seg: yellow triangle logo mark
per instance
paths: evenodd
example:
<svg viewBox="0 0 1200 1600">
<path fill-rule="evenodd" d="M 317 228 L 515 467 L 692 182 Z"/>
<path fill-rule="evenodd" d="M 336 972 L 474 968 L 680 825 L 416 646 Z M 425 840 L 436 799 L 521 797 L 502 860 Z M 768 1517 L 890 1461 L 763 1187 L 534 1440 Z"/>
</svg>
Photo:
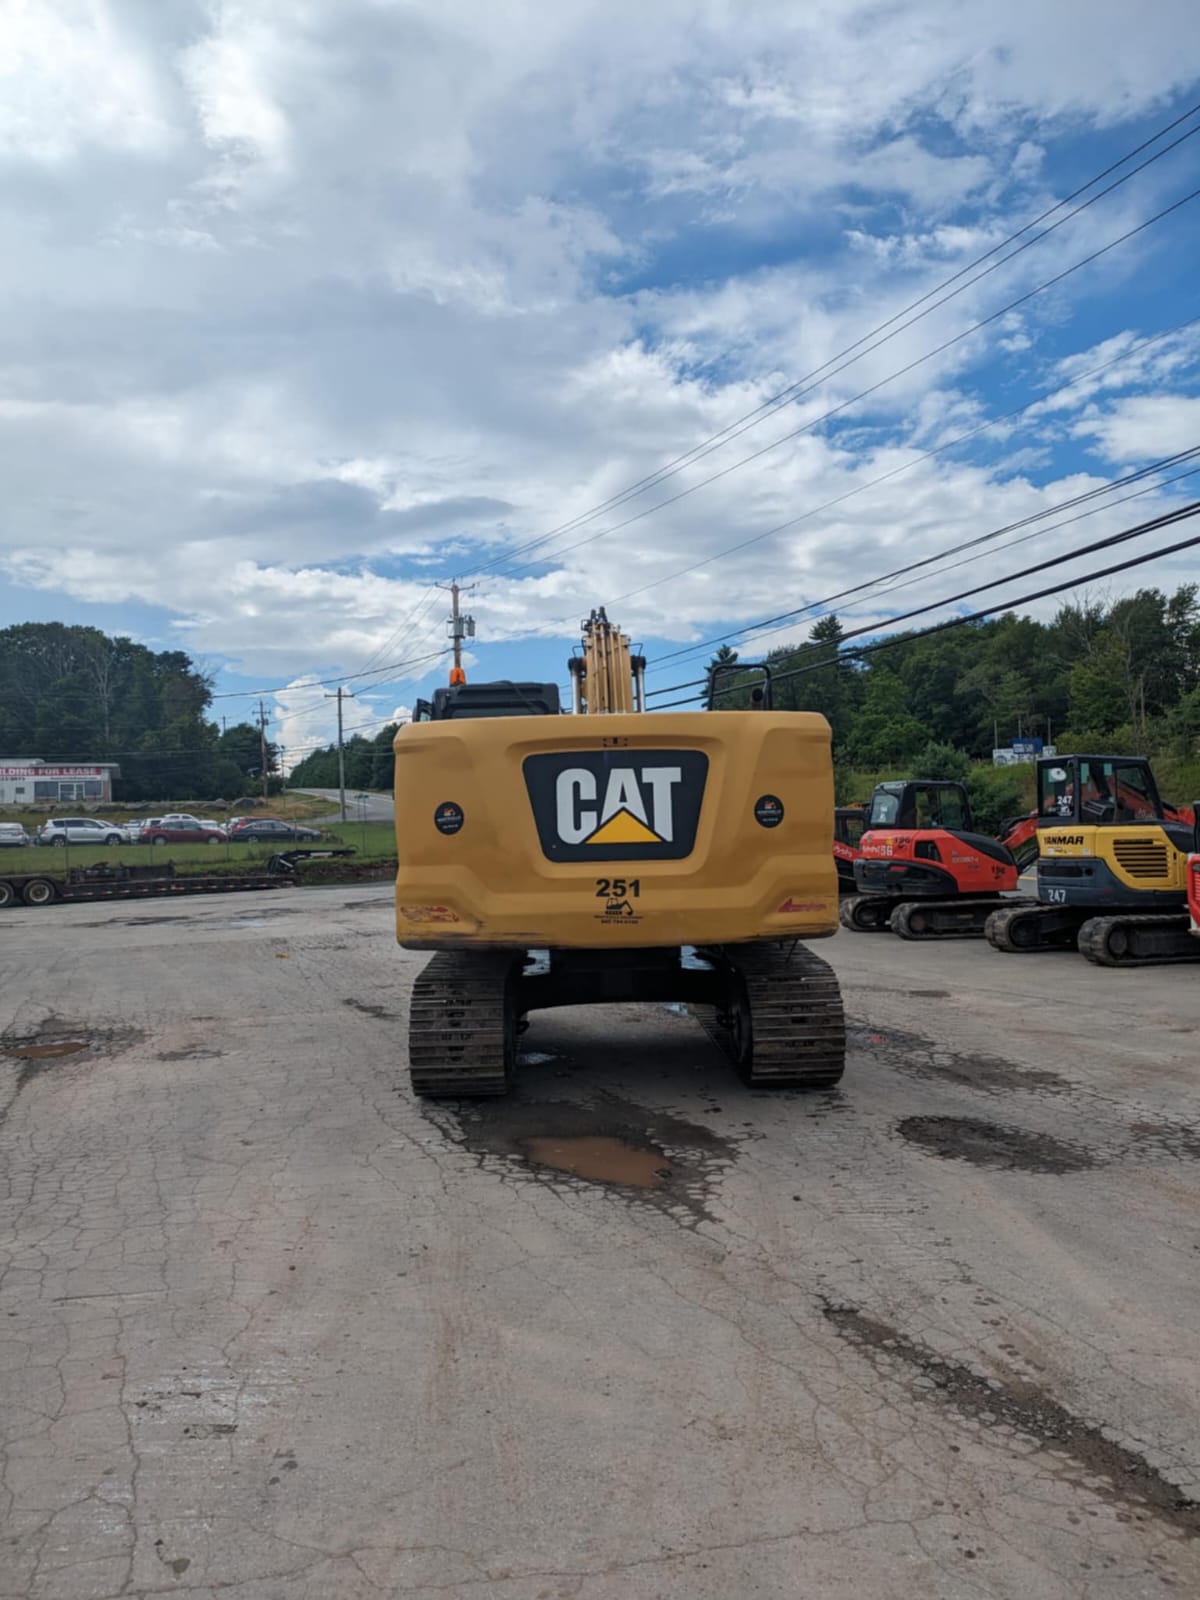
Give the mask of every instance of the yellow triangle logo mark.
<svg viewBox="0 0 1200 1600">
<path fill-rule="evenodd" d="M 622 807 L 583 842 L 587 845 L 646 844 L 657 844 L 663 842 L 660 837 L 631 814 L 626 808 Z"/>
</svg>

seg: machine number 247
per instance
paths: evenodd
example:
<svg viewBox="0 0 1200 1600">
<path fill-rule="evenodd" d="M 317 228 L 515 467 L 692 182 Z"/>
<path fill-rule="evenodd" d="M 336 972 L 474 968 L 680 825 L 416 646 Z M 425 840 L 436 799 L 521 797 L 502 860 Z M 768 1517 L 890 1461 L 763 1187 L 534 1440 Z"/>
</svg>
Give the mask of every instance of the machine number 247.
<svg viewBox="0 0 1200 1600">
<path fill-rule="evenodd" d="M 600 898 L 621 900 L 629 898 L 639 898 L 641 885 L 638 879 L 628 880 L 621 878 L 602 878 L 595 879 L 596 884 L 595 897 Z"/>
</svg>

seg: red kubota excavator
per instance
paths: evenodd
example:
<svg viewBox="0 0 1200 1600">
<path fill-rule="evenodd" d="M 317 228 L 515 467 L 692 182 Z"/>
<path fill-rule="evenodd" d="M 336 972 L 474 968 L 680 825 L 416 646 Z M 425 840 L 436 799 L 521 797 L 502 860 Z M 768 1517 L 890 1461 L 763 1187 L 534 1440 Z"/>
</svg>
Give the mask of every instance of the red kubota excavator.
<svg viewBox="0 0 1200 1600">
<path fill-rule="evenodd" d="M 964 786 L 952 781 L 910 780 L 879 784 L 873 794 L 858 859 L 854 865 L 857 894 L 841 903 L 841 925 L 856 932 L 892 931 L 907 939 L 982 937 L 989 913 L 1009 903 L 1007 898 L 1017 887 L 1021 871 L 1037 854 L 1036 815 L 1007 820 L 997 838 L 976 831 Z"/>
<path fill-rule="evenodd" d="M 861 841 L 868 824 L 869 806 L 836 806 L 835 813 L 833 853 L 838 876 L 839 894 L 856 894 L 855 864 L 861 857 Z"/>
</svg>

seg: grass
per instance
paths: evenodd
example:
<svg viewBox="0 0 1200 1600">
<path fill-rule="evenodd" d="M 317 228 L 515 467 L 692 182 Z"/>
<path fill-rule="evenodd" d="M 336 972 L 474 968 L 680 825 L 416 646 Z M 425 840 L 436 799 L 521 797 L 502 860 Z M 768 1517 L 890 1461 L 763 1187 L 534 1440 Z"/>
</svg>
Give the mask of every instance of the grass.
<svg viewBox="0 0 1200 1600">
<path fill-rule="evenodd" d="M 172 863 L 177 872 L 227 871 L 236 866 L 263 867 L 272 854 L 292 848 L 305 848 L 306 841 L 228 841 L 215 844 L 175 845 L 98 845 L 32 846 L 24 848 L 0 847 L 0 876 L 39 873 L 57 874 L 72 868 L 104 864 L 144 865 Z M 356 862 L 395 859 L 395 835 L 391 823 L 373 822 L 364 823 L 332 824 L 322 829 L 322 843 L 354 847 Z M 335 868 L 332 861 L 322 870 L 323 877 Z"/>
</svg>

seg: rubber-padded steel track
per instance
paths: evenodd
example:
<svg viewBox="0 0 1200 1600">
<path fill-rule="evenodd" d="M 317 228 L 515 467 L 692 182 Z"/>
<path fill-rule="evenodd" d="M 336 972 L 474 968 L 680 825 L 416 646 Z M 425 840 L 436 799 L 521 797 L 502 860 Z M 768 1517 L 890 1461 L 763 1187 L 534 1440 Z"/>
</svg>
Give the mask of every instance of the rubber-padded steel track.
<svg viewBox="0 0 1200 1600">
<path fill-rule="evenodd" d="M 478 1097 L 503 1095 L 509 1088 L 515 1054 L 516 1021 L 512 991 L 521 960 L 510 953 L 436 953 L 414 981 L 409 1018 L 409 1059 L 412 1088 L 422 1097 Z"/>
<path fill-rule="evenodd" d="M 839 907 L 839 921 L 843 927 L 856 932 L 889 932 L 889 918 L 897 902 L 886 895 L 856 895 L 842 901 Z"/>
<path fill-rule="evenodd" d="M 842 1078 L 845 1062 L 845 1022 L 839 984 L 829 964 L 799 943 L 731 946 L 708 955 L 729 986 L 729 1005 L 714 1012 L 703 1011 L 700 1018 L 711 1038 L 733 1061 L 744 1081 L 753 1087 L 829 1089 Z"/>
<path fill-rule="evenodd" d="M 942 900 L 906 900 L 897 905 L 891 916 L 890 929 L 905 940 L 928 940 L 952 938 L 983 938 L 988 917 L 995 911 L 1005 908 L 1010 902 L 1002 898 L 973 898 L 965 896 L 956 899 Z"/>
<path fill-rule="evenodd" d="M 1092 963 L 1108 967 L 1144 966 L 1200 962 L 1200 939 L 1190 934 L 1190 920 L 1187 914 L 1156 914 L 1092 917 L 1080 929 L 1077 949 Z"/>
<path fill-rule="evenodd" d="M 986 924 L 985 937 L 995 949 L 1008 953 L 1025 953 L 1050 949 L 1075 949 L 1078 929 L 1085 918 L 1077 909 L 1054 906 L 1024 903 L 991 912 Z"/>
</svg>

